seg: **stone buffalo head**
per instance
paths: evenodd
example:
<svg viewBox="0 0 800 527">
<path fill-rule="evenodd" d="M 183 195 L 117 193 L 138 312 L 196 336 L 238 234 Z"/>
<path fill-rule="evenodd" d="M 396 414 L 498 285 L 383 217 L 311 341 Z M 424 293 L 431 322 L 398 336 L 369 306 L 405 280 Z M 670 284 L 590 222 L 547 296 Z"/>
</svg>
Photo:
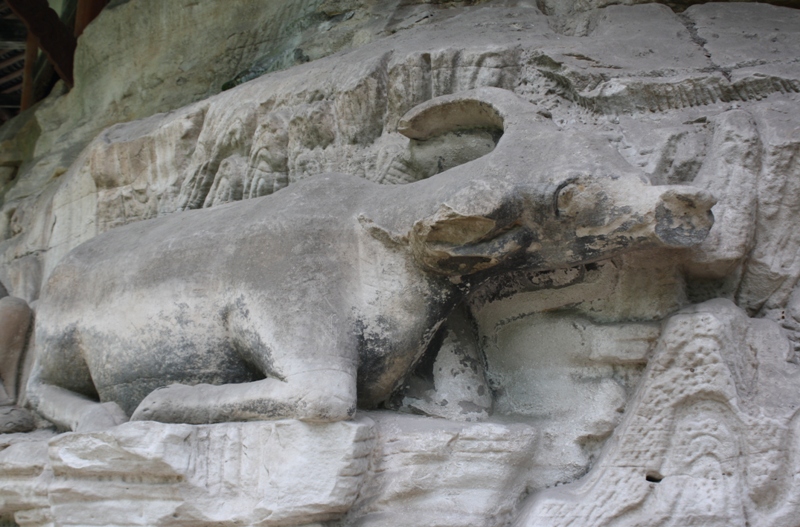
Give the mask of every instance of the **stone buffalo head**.
<svg viewBox="0 0 800 527">
<path fill-rule="evenodd" d="M 397 130 L 414 141 L 425 141 L 449 133 L 483 129 L 499 130 L 502 134 L 493 152 L 409 186 L 427 186 L 416 190 L 417 195 L 438 199 L 434 212 L 415 222 L 406 236 L 414 254 L 423 267 L 440 275 L 468 275 L 501 266 L 511 269 L 551 269 L 592 262 L 631 250 L 659 247 L 688 247 L 703 241 L 714 222 L 711 208 L 716 202 L 708 192 L 689 186 L 651 186 L 643 173 L 626 163 L 608 141 L 596 134 L 562 129 L 536 112 L 536 107 L 508 91 L 492 87 L 432 99 L 405 114 Z"/>
</svg>

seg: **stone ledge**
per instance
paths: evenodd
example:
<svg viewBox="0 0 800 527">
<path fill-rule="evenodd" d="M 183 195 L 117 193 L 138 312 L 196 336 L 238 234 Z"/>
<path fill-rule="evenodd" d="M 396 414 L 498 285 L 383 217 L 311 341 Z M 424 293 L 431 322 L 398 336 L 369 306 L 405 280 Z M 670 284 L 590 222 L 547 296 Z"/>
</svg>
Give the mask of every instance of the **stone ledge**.
<svg viewBox="0 0 800 527">
<path fill-rule="evenodd" d="M 49 441 L 45 439 L 13 445 L 6 450 L 23 448 L 31 451 L 30 461 L 20 475 L 6 469 L 20 463 L 20 457 L 0 459 L 3 476 L 0 480 L 5 514 L 12 508 L 20 525 L 47 525 L 53 517 L 58 525 L 197 525 L 209 523 L 216 525 L 297 525 L 336 518 L 348 510 L 355 500 L 367 470 L 374 442 L 374 423 L 367 417 L 353 421 L 328 424 L 311 424 L 298 421 L 231 423 L 198 426 L 149 422 L 131 422 L 103 432 L 62 434 Z M 15 486 L 27 491 L 15 501 L 7 490 Z M 53 478 L 43 477 L 50 470 Z"/>
</svg>

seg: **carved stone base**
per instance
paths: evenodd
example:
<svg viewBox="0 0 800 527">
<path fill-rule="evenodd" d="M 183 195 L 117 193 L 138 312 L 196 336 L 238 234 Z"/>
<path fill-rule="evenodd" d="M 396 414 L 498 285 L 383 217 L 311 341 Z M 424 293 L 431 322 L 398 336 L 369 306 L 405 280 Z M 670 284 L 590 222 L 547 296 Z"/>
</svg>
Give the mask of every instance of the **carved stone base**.
<svg viewBox="0 0 800 527">
<path fill-rule="evenodd" d="M 49 467 L 48 448 L 48 441 L 55 433 L 46 429 L 26 434 L 20 433 L 0 435 L 0 520 L 10 520 L 15 517 L 18 525 L 23 526 L 31 525 L 44 526 L 51 524 L 49 517 L 48 488 L 52 480 L 52 472 Z M 36 517 L 35 521 L 31 522 L 27 519 Z"/>
<path fill-rule="evenodd" d="M 538 435 L 533 427 L 520 423 L 461 423 L 426 417 L 382 412 L 366 412 L 353 421 L 328 424 L 310 424 L 294 420 L 206 425 L 183 425 L 133 421 L 103 432 L 60 434 L 44 431 L 28 434 L 5 435 L 7 445 L 0 455 L 0 519 L 13 519 L 22 527 L 77 526 L 300 526 L 340 519 L 347 525 L 421 525 L 434 516 L 440 526 L 491 525 L 498 517 L 513 515 L 519 498 L 524 492 Z"/>
<path fill-rule="evenodd" d="M 374 442 L 372 420 L 364 418 L 351 422 L 317 425 L 293 421 L 237 423 L 198 426 L 140 422 L 128 423 L 108 431 L 84 434 L 68 433 L 56 437 L 48 444 L 44 441 L 26 443 L 16 448 L 28 453 L 27 473 L 10 474 L 25 491 L 14 503 L 9 503 L 7 468 L 13 463 L 5 456 L 1 482 L 6 509 L 29 509 L 15 513 L 19 525 L 49 525 L 51 521 L 58 525 L 149 526 L 172 525 L 298 525 L 335 518 L 347 511 L 354 502 L 369 465 L 369 458 Z M 52 479 L 45 476 L 52 469 Z"/>
<path fill-rule="evenodd" d="M 528 486 L 540 434 L 537 429 L 527 424 L 494 422 L 466 423 L 386 412 L 370 414 L 377 424 L 377 444 L 370 478 L 362 490 L 358 500 L 342 524 L 363 527 L 415 527 L 431 525 L 446 527 L 468 527 L 504 525 L 515 515 L 518 502 Z"/>
</svg>

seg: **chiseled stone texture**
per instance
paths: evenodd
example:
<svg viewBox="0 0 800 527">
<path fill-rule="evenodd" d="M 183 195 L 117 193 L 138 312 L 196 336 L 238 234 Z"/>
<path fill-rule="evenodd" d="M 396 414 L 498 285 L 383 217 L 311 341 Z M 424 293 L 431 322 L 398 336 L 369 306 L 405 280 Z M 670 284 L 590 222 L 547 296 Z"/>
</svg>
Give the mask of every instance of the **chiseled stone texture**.
<svg viewBox="0 0 800 527">
<path fill-rule="evenodd" d="M 252 69 L 261 73 L 284 68 L 369 42 L 387 28 L 398 9 L 398 1 L 382 2 L 356 0 L 341 2 L 334 0 L 294 0 L 283 2 L 259 0 L 178 0 L 167 2 L 159 0 L 112 1 L 85 30 L 78 42 L 74 64 L 75 87 L 68 92 L 60 87 L 35 110 L 34 127 L 28 134 L 36 137 L 35 146 L 24 140 L 18 146 L 29 154 L 26 180 L 14 186 L 10 194 L 11 199 L 38 194 L 46 184 L 63 173 L 92 138 L 105 127 L 177 108 L 220 92 L 228 81 L 240 78 Z"/>
<path fill-rule="evenodd" d="M 149 422 L 129 423 L 104 432 L 61 435 L 51 441 L 49 447 L 53 480 L 48 489 L 51 513 L 59 525 L 134 525 L 149 526 L 172 525 L 299 525 L 336 518 L 346 512 L 354 502 L 366 475 L 374 442 L 374 425 L 368 417 L 353 421 L 316 425 L 293 421 L 257 422 L 193 426 Z"/>
<path fill-rule="evenodd" d="M 343 524 L 362 527 L 435 525 L 442 527 L 477 527 L 503 525 L 514 517 L 520 497 L 524 494 L 531 471 L 535 469 L 532 457 L 539 439 L 538 430 L 525 423 L 502 422 L 464 423 L 426 417 L 370 412 L 370 416 L 377 424 L 377 443 L 371 478 L 362 490 L 358 500 Z"/>
<path fill-rule="evenodd" d="M 743 281 L 741 301 L 752 313 L 785 300 L 796 273 L 791 241 L 783 251 L 780 218 L 794 214 L 793 192 L 772 192 L 793 182 L 785 176 L 795 168 L 796 94 L 800 88 L 795 49 L 800 18 L 797 10 L 766 5 L 694 5 L 679 16 L 663 5 L 610 6 L 561 17 L 573 25 L 566 29 L 528 3 L 485 2 L 476 6 L 456 8 L 424 4 L 395 9 L 390 30 L 369 26 L 369 43 L 348 53 L 325 57 L 262 77 L 180 109 L 98 131 L 111 120 L 84 131 L 51 107 L 71 111 L 83 89 L 49 100 L 34 112 L 39 125 L 18 123 L 0 156 L 8 166 L 20 167 L 6 193 L 0 220 L 1 279 L 15 295 L 32 301 L 55 264 L 72 248 L 109 228 L 134 221 L 271 193 L 290 183 L 321 172 L 338 171 L 385 183 L 402 183 L 428 176 L 438 157 L 410 144 L 394 131 L 399 118 L 408 109 L 432 97 L 482 86 L 503 87 L 532 100 L 564 130 L 586 129 L 604 134 L 610 145 L 648 173 L 655 182 L 692 183 L 737 194 L 742 177 L 753 172 L 758 193 L 742 192 L 743 203 L 722 193 L 716 197 L 735 209 L 723 215 L 733 223 L 711 239 L 716 256 L 699 258 L 713 276 L 755 242 L 756 247 L 744 276 L 730 275 L 733 282 Z M 713 144 L 725 145 L 725 130 L 738 129 L 750 122 L 750 138 L 738 149 L 753 145 L 741 175 L 712 172 Z M 117 6 L 97 19 L 79 50 L 91 48 L 90 36 L 118 23 L 122 11 L 144 4 L 138 0 Z M 184 10 L 158 4 L 164 20 L 184 20 Z M 155 64 L 141 38 L 129 50 Z M 156 88 L 170 95 L 185 93 L 164 83 Z M 113 109 L 135 104 L 124 98 L 109 103 Z M 725 118 L 720 115 L 737 109 L 749 115 Z M 151 107 L 150 112 L 176 107 L 177 103 Z M 734 15 L 718 15 L 730 6 Z M 93 109 L 98 97 L 87 96 Z M 147 96 L 148 105 L 160 97 Z"/>
<path fill-rule="evenodd" d="M 436 418 L 381 412 L 364 412 L 354 421 L 329 424 L 312 424 L 291 421 L 182 425 L 147 422 L 128 423 L 103 432 L 54 434 L 49 431 L 4 436 L 0 458 L 0 504 L 5 518 L 14 513 L 19 526 L 43 527 L 47 525 L 94 526 L 228 525 L 297 526 L 332 520 L 343 525 L 425 525 L 432 521 L 441 526 L 491 526 L 510 521 L 536 467 L 531 458 L 540 434 L 531 425 L 516 422 L 459 423 Z"/>
<path fill-rule="evenodd" d="M 16 519 L 19 525 L 45 525 L 50 521 L 48 495 L 48 488 L 52 480 L 52 471 L 49 466 L 48 441 L 55 433 L 50 430 L 40 430 L 35 432 L 4 434 L 0 435 L 0 518 L 10 520 L 19 515 Z M 29 517 L 34 523 L 25 522 Z"/>
<path fill-rule="evenodd" d="M 675 13 L 666 6 L 627 0 L 440 2 L 298 1 L 276 18 L 282 2 L 265 2 L 271 9 L 233 9 L 221 1 L 117 1 L 80 37 L 77 87 L 67 95 L 58 90 L 39 106 L 0 129 L 0 278 L 11 294 L 32 304 L 53 268 L 71 249 L 100 233 L 136 221 L 266 195 L 320 172 L 340 171 L 386 185 L 413 182 L 472 159 L 443 140 L 415 143 L 395 132 L 404 112 L 434 97 L 486 86 L 514 91 L 563 132 L 595 135 L 608 151 L 641 169 L 654 184 L 689 184 L 708 190 L 717 198 L 715 225 L 702 245 L 679 254 L 632 254 L 578 268 L 503 276 L 472 296 L 465 307 L 477 325 L 478 344 L 458 341 L 463 332 L 449 331 L 438 367 L 452 371 L 460 356 L 484 355 L 485 386 L 492 388 L 492 415 L 483 422 L 452 422 L 408 415 L 368 414 L 375 424 L 343 423 L 334 443 L 305 447 L 294 461 L 313 464 L 318 450 L 334 477 L 354 456 L 354 429 L 372 432 L 362 443 L 360 488 L 330 507 L 330 522 L 298 515 L 285 522 L 369 525 L 612 526 L 797 527 L 800 510 L 799 376 L 800 350 L 800 94 L 800 10 L 753 3 L 707 3 Z M 238 430 L 239 442 L 216 442 L 240 453 L 242 430 L 267 430 L 276 424 L 170 425 L 135 423 L 101 433 L 58 436 L 48 454 L 49 431 L 2 437 L 0 456 L 0 521 L 14 515 L 18 525 L 195 525 L 227 521 L 253 510 L 258 501 L 216 457 L 219 486 L 188 477 L 190 442 L 212 430 Z M 433 393 L 403 408 L 432 412 L 446 389 L 463 403 L 466 391 L 458 378 L 480 383 L 477 368 L 438 378 L 434 367 Z M 161 13 L 108 44 L 98 37 L 123 27 L 123 12 L 141 9 Z M 491 151 L 491 135 L 479 134 L 465 142 L 467 155 Z M 297 20 L 311 21 L 298 40 L 278 30 Z M 132 479 L 125 466 L 153 469 L 151 479 Z M 254 79 L 217 95 L 223 82 Z M 243 20 L 208 15 L 219 6 Z M 153 49 L 181 62 L 153 60 Z M 287 510 L 302 511 L 304 504 L 283 502 Z M 81 476 L 94 468 L 110 477 Z M 301 483 L 292 471 L 285 488 Z M 186 35 L 204 35 L 202 47 Z"/>
<path fill-rule="evenodd" d="M 734 526 L 795 527 L 800 516 L 800 478 L 800 394 L 796 388 L 800 378 L 800 366 L 787 360 L 793 352 L 777 324 L 767 320 L 751 319 L 739 308 L 727 300 L 713 300 L 683 310 L 669 319 L 637 391 L 628 405 L 627 414 L 590 473 L 580 481 L 541 492 L 532 499 L 516 524 L 522 526 L 562 526 L 580 524 L 599 526 Z"/>
<path fill-rule="evenodd" d="M 592 135 L 562 133 L 536 112 L 536 108 L 506 89 L 484 88 L 432 99 L 407 112 L 397 129 L 415 141 L 479 126 L 503 127 L 496 149 L 475 160 L 406 185 L 387 186 L 340 174 L 321 174 L 264 197 L 123 226 L 100 235 L 72 251 L 56 268 L 39 302 L 36 333 L 37 356 L 27 390 L 33 408 L 58 425 L 83 432 L 102 408 L 81 395 L 95 390 L 106 405 L 120 405 L 113 425 L 124 421 L 123 411 L 134 420 L 200 424 L 241 420 L 290 418 L 328 422 L 351 417 L 357 408 L 374 409 L 391 398 L 435 339 L 442 322 L 457 330 L 451 313 L 483 280 L 515 270 L 550 271 L 657 248 L 672 252 L 699 244 L 713 225 L 713 196 L 691 185 L 647 185 L 642 174 Z M 479 405 L 450 390 L 447 397 L 467 411 Z M 458 361 L 481 361 L 473 346 Z M 447 339 L 474 339 L 467 329 Z M 485 388 L 483 409 L 488 413 L 492 403 Z M 460 380 L 480 392 L 479 381 Z M 454 369 L 437 360 L 439 371 Z M 619 395 L 611 411 L 623 405 Z M 567 153 L 580 148 L 581 157 Z M 570 331 L 569 323 L 555 332 Z"/>
</svg>

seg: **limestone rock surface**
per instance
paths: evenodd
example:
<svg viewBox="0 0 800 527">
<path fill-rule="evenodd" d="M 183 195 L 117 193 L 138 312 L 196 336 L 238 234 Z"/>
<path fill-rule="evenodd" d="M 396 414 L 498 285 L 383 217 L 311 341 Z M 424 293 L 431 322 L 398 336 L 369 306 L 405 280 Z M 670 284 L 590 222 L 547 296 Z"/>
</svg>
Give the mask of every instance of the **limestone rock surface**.
<svg viewBox="0 0 800 527">
<path fill-rule="evenodd" d="M 434 96 L 487 85 L 510 89 L 533 100 L 564 129 L 601 127 L 620 151 L 658 180 L 662 175 L 690 183 L 705 157 L 712 116 L 747 101 L 747 113 L 788 104 L 799 89 L 791 42 L 796 40 L 797 11 L 771 6 L 741 5 L 726 20 L 724 38 L 739 40 L 741 49 L 748 49 L 748 19 L 775 20 L 772 30 L 784 44 L 758 47 L 750 62 L 732 60 L 717 46 L 702 44 L 718 40 L 701 27 L 718 8 L 694 6 L 678 16 L 662 5 L 614 6 L 585 12 L 592 17 L 584 29 L 567 35 L 551 27 L 549 18 L 530 5 L 508 6 L 489 4 L 445 11 L 430 7 L 423 21 L 342 56 L 317 60 L 255 80 L 185 108 L 107 129 L 79 155 L 74 153 L 42 194 L 24 188 L 45 188 L 36 165 L 25 164 L 5 199 L 4 279 L 16 294 L 30 301 L 36 298 L 42 282 L 62 256 L 80 243 L 114 226 L 182 210 L 264 195 L 312 174 L 336 170 L 378 181 L 412 181 L 430 174 L 430 161 L 393 132 L 398 119 L 407 109 Z M 778 149 L 773 156 L 756 156 L 754 163 L 765 163 L 765 174 L 792 148 L 780 130 L 792 130 L 790 122 L 775 131 L 762 150 Z M 776 264 L 756 261 L 743 294 L 752 294 L 759 310 L 764 295 L 761 275 Z M 36 138 L 38 164 L 57 164 L 45 135 Z M 641 121 L 627 117 L 638 112 L 655 112 L 658 124 L 643 131 Z M 103 15 L 111 25 L 114 10 L 133 9 L 131 1 Z M 71 108 L 73 92 L 52 102 Z M 84 143 L 63 139 L 57 143 L 82 148 Z M 772 93 L 774 102 L 758 102 Z M 101 17 L 96 24 L 99 32 L 105 22 Z"/>
<path fill-rule="evenodd" d="M 35 419 L 28 411 L 18 405 L 24 403 L 19 396 L 23 389 L 18 385 L 24 376 L 24 352 L 30 333 L 32 314 L 28 304 L 22 299 L 3 295 L 0 299 L 0 433 L 26 432 L 35 429 Z"/>
<path fill-rule="evenodd" d="M 156 525 L 303 525 L 339 517 L 354 503 L 367 472 L 374 441 L 374 423 L 367 417 L 355 421 L 328 425 L 312 425 L 293 421 L 196 426 L 153 423 L 130 423 L 105 432 L 70 434 L 16 443 L 3 450 L 3 474 L 0 478 L 3 491 L 5 513 L 16 511 L 16 521 L 21 525 L 44 525 L 54 520 L 63 525 Z M 19 490 L 13 496 L 5 490 L 14 486 Z"/>
<path fill-rule="evenodd" d="M 588 476 L 581 481 L 542 492 L 533 499 L 517 523 L 521 525 L 569 525 L 579 521 L 599 525 L 732 525 L 795 526 L 798 518 L 798 421 L 800 398 L 794 389 L 800 377 L 800 368 L 787 360 L 792 352 L 778 325 L 768 320 L 748 319 L 745 313 L 727 300 L 714 300 L 685 309 L 669 319 L 625 417 Z"/>
<path fill-rule="evenodd" d="M 242 420 L 292 418 L 322 422 L 351 418 L 357 408 L 375 408 L 386 402 L 404 381 L 447 319 L 450 330 L 457 330 L 452 310 L 489 278 L 514 270 L 549 271 L 655 248 L 672 252 L 699 244 L 712 228 L 714 198 L 706 192 L 686 185 L 649 185 L 589 135 L 560 133 L 535 113 L 535 108 L 506 89 L 484 88 L 435 98 L 410 110 L 398 123 L 398 131 L 415 141 L 494 125 L 502 135 L 494 150 L 470 162 L 406 185 L 387 186 L 336 173 L 308 178 L 272 195 L 123 226 L 106 232 L 75 249 L 57 266 L 39 302 L 35 363 L 27 387 L 32 407 L 58 426 L 74 430 L 102 427 L 102 414 L 110 426 L 126 419 L 198 424 Z M 491 404 L 485 385 L 482 405 L 448 394 L 467 413 L 488 414 Z M 458 382 L 479 394 L 482 372 L 476 367 Z M 479 361 L 478 351 L 472 348 L 455 361 Z M 580 159 L 562 154 L 568 147 L 582 147 Z M 462 341 L 474 337 L 463 322 Z M 438 386 L 440 403 L 445 404 L 444 386 Z M 331 323 L 320 331 L 320 320 Z"/>
<path fill-rule="evenodd" d="M 4 514 L 14 513 L 18 525 L 42 526 L 54 521 L 66 525 L 193 525 L 213 523 L 220 525 L 307 525 L 336 520 L 348 525 L 418 525 L 436 517 L 439 525 L 493 525 L 511 518 L 533 468 L 529 456 L 538 439 L 537 431 L 525 423 L 456 423 L 427 417 L 368 412 L 350 422 L 317 425 L 291 421 L 205 425 L 179 425 L 148 422 L 128 423 L 104 432 L 53 435 L 45 431 L 7 436 L 0 455 L 0 489 Z"/>
<path fill-rule="evenodd" d="M 355 421 L 321 425 L 291 421 L 186 425 L 138 421 L 100 431 L 58 434 L 51 429 L 0 435 L 0 520 L 23 526 L 80 525 L 282 525 L 338 527 L 376 525 L 798 526 L 800 495 L 798 393 L 800 354 L 800 11 L 785 4 L 579 0 L 427 2 L 351 0 L 245 1 L 114 1 L 81 37 L 76 58 L 76 87 L 70 92 L 59 86 L 46 100 L 0 129 L 0 282 L 38 316 L 41 289 L 70 251 L 99 235 L 192 214 L 219 211 L 269 195 L 278 202 L 322 173 L 338 171 L 387 188 L 433 187 L 438 174 L 484 163 L 504 144 L 497 125 L 416 136 L 397 131 L 405 113 L 432 100 L 486 87 L 503 89 L 531 105 L 530 117 L 548 126 L 548 144 L 502 155 L 537 174 L 574 161 L 640 175 L 654 186 L 687 185 L 714 195 L 714 225 L 699 245 L 679 250 L 649 249 L 573 265 L 502 272 L 471 292 L 457 308 L 461 319 L 431 325 L 430 345 L 382 410 L 358 413 Z M 374 269 L 354 295 L 371 302 L 383 296 L 374 247 L 359 245 L 352 269 Z M 34 349 L 33 342 L 11 383 L 21 404 Z M 431 220 L 414 231 L 418 241 L 448 241 Z M 119 413 L 98 412 L 104 427 L 124 419 Z M 405 243 L 401 236 L 379 236 L 374 243 Z M 365 221 L 358 227 L 375 234 L 381 230 Z M 334 253 L 342 236 L 327 236 Z M 443 208 L 437 220 L 454 219 Z M 156 305 L 172 305 L 168 294 Z"/>
<path fill-rule="evenodd" d="M 441 526 L 480 526 L 503 525 L 514 516 L 519 498 L 529 483 L 531 473 L 537 471 L 530 457 L 539 440 L 539 430 L 525 423 L 503 422 L 461 423 L 426 417 L 391 414 L 374 412 L 369 415 L 377 424 L 376 450 L 371 471 L 372 477 L 362 490 L 356 503 L 344 521 L 344 525 L 374 526 L 391 525 L 408 527 L 435 523 Z"/>
<path fill-rule="evenodd" d="M 34 517 L 45 522 L 51 521 L 47 492 L 48 486 L 52 480 L 52 471 L 49 467 L 48 449 L 47 442 L 55 433 L 49 429 L 28 433 L 14 433 L 2 434 L 0 442 L 0 507 L 3 520 L 12 521 L 17 514 L 22 516 L 15 519 L 19 525 L 26 525 L 24 517 Z"/>
</svg>

